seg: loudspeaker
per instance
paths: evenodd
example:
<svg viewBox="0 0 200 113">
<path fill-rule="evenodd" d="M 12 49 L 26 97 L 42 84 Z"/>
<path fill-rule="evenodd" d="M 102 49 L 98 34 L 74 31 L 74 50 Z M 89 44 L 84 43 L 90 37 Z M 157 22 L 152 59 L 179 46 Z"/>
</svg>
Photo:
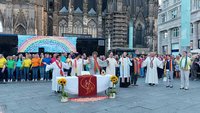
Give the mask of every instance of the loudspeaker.
<svg viewBox="0 0 200 113">
<path fill-rule="evenodd" d="M 38 48 L 38 52 L 40 53 L 44 53 L 44 51 L 45 53 L 44 48 Z"/>
</svg>

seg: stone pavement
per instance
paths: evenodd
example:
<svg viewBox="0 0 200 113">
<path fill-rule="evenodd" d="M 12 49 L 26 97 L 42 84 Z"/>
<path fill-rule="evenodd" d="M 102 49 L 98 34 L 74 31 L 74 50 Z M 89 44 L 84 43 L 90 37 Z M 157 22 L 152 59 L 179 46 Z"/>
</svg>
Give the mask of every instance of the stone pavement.
<svg viewBox="0 0 200 113">
<path fill-rule="evenodd" d="M 190 81 L 190 90 L 187 91 L 179 89 L 180 80 L 175 80 L 174 88 L 166 88 L 161 79 L 159 85 L 153 87 L 147 86 L 149 85 L 144 84 L 144 79 L 140 78 L 138 82 L 139 86 L 135 87 L 132 86 L 128 88 L 118 88 L 118 93 L 116 99 L 108 99 L 101 101 L 85 103 L 78 103 L 72 102 L 64 103 L 60 103 L 60 97 L 52 92 L 51 91 L 51 82 L 45 83 L 47 82 L 34 82 L 16 83 L 0 84 L 0 113 L 3 109 L 7 113 L 200 113 L 200 81 Z"/>
</svg>

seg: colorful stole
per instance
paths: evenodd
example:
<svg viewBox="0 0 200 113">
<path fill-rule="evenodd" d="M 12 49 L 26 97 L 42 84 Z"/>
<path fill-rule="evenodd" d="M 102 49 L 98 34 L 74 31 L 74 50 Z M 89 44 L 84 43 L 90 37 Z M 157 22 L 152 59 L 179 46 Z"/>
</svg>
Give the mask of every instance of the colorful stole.
<svg viewBox="0 0 200 113">
<path fill-rule="evenodd" d="M 187 55 L 185 58 L 185 63 L 184 70 L 188 70 L 188 66 Z M 183 58 L 182 56 L 180 63 L 180 67 L 182 68 L 182 62 Z"/>
<path fill-rule="evenodd" d="M 76 77 L 78 73 L 77 66 L 77 60 L 76 59 L 74 60 L 75 66 L 75 75 Z"/>
<path fill-rule="evenodd" d="M 153 68 L 153 63 L 154 57 L 151 59 L 150 57 L 150 67 Z"/>
<path fill-rule="evenodd" d="M 94 58 L 94 72 L 97 73 L 95 72 L 100 72 L 100 68 L 98 62 L 97 63 L 97 58 Z"/>
<path fill-rule="evenodd" d="M 59 62 L 57 61 L 55 61 L 60 70 L 60 75 L 63 76 L 64 76 L 64 74 L 62 70 L 62 61 L 59 66 Z"/>
<path fill-rule="evenodd" d="M 124 59 L 122 55 L 122 83 L 126 82 L 125 81 L 124 74 Z"/>
</svg>

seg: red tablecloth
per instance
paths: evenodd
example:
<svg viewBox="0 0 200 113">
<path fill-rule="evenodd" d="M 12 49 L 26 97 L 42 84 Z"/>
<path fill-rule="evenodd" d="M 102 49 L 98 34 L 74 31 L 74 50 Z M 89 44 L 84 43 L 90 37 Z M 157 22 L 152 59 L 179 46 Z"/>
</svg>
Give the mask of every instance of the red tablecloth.
<svg viewBox="0 0 200 113">
<path fill-rule="evenodd" d="M 97 94 L 97 80 L 96 76 L 86 75 L 82 76 L 78 76 L 78 95 L 81 96 L 96 96 Z"/>
</svg>

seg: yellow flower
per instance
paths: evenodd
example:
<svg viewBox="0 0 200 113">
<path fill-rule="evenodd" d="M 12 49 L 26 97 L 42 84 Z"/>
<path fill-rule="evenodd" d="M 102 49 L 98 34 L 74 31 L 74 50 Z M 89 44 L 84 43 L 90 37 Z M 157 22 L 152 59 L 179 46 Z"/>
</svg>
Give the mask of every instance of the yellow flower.
<svg viewBox="0 0 200 113">
<path fill-rule="evenodd" d="M 114 75 L 113 76 L 112 75 L 110 79 L 113 84 L 117 84 L 118 82 L 118 77 Z"/>
<path fill-rule="evenodd" d="M 65 86 L 67 82 L 68 81 L 64 78 L 60 78 L 58 81 L 59 86 L 60 85 L 64 85 Z"/>
</svg>

